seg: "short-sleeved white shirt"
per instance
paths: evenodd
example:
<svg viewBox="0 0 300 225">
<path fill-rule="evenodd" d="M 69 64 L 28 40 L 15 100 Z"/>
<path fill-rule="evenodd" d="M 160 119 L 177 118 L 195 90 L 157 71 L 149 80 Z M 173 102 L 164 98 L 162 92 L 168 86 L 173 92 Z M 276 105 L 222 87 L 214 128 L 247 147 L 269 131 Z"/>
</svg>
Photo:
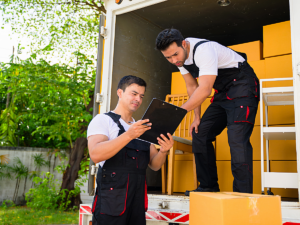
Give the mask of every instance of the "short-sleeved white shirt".
<svg viewBox="0 0 300 225">
<path fill-rule="evenodd" d="M 108 137 L 108 141 L 114 139 L 118 137 L 119 129 L 118 125 L 114 122 L 112 118 L 107 115 L 103 114 L 98 114 L 93 118 L 88 127 L 87 132 L 87 138 L 90 136 L 99 134 L 104 135 Z M 126 123 L 123 119 L 120 118 L 120 122 L 126 131 L 129 129 L 130 125 Z M 105 162 L 105 161 L 102 161 L 99 163 L 102 168 Z M 135 123 L 134 119 L 133 120 Z"/>
<path fill-rule="evenodd" d="M 206 75 L 218 75 L 218 69 L 230 68 L 234 68 L 234 67 L 238 68 L 238 62 L 244 62 L 245 60 L 244 58 L 232 50 L 216 42 L 210 41 L 199 45 L 195 52 L 195 62 L 196 66 L 200 69 L 199 76 Z M 193 54 L 194 46 L 200 41 L 205 41 L 205 39 L 191 38 L 184 39 L 190 43 L 190 50 L 188 59 L 184 63 L 185 65 L 189 65 L 193 64 Z M 189 73 L 190 72 L 183 67 L 178 67 L 182 75 Z"/>
</svg>

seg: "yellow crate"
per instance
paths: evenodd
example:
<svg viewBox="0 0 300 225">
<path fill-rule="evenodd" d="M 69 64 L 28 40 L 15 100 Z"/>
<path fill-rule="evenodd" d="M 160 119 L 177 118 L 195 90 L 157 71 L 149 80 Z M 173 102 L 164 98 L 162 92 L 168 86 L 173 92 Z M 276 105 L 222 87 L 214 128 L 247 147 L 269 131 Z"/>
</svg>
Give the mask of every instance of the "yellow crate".
<svg viewBox="0 0 300 225">
<path fill-rule="evenodd" d="M 254 42 L 250 42 L 236 45 L 228 46 L 230 48 L 234 50 L 235 51 L 245 53 L 247 54 L 247 61 L 257 61 L 263 59 L 263 55 L 262 52 L 263 46 L 261 42 L 259 41 L 252 41 Z"/>
<path fill-rule="evenodd" d="M 184 192 L 187 190 L 192 190 L 194 189 L 193 178 L 193 154 L 177 154 L 179 155 L 175 155 L 174 170 L 173 193 L 174 192 Z"/>
<path fill-rule="evenodd" d="M 264 58 L 276 56 L 280 55 L 289 54 L 292 52 L 291 49 L 291 38 L 290 21 L 284 21 L 286 22 L 282 22 L 274 24 L 263 26 L 263 54 Z"/>
<path fill-rule="evenodd" d="M 270 161 L 270 171 L 273 172 L 289 172 L 296 173 L 297 171 L 297 161 Z M 288 189 L 280 188 L 271 188 L 271 190 L 274 194 L 275 195 L 280 195 L 281 197 L 298 198 L 298 189 L 292 189 L 286 188 Z"/>
</svg>

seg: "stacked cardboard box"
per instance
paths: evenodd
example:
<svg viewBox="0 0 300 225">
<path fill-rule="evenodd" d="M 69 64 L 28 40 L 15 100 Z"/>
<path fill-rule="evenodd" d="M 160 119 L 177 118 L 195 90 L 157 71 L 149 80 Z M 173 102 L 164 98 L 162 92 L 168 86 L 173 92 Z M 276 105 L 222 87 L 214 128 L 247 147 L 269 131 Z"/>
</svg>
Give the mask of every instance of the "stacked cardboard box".
<svg viewBox="0 0 300 225">
<path fill-rule="evenodd" d="M 268 25 L 263 27 L 263 44 L 259 41 L 257 41 L 230 46 L 227 47 L 239 52 L 243 52 L 247 54 L 248 62 L 254 70 L 259 79 L 280 78 L 292 77 L 292 64 L 290 26 L 290 21 Z M 295 141 L 287 140 L 270 140 L 269 146 L 270 172 L 296 172 L 296 152 Z M 216 138 L 216 155 L 219 178 L 219 182 L 221 191 L 232 191 L 232 183 L 233 179 L 231 171 L 231 161 L 230 149 L 228 143 L 227 128 Z M 260 161 L 261 157 L 260 119 L 261 114 L 259 105 L 252 135 L 250 140 L 253 147 L 253 157 L 254 193 L 261 194 L 261 165 Z M 294 106 L 271 106 L 268 111 L 268 118 L 269 126 L 293 126 L 295 122 L 294 117 Z M 180 72 L 172 73 L 172 81 L 171 94 L 178 94 L 187 93 L 184 80 Z M 274 194 L 278 194 L 284 197 L 298 197 L 297 190 L 293 189 L 272 189 Z M 182 182 L 176 183 L 178 169 L 175 169 L 174 190 L 179 190 L 182 192 L 192 186 L 192 177 L 190 185 L 182 186 Z M 292 81 L 283 81 L 278 82 L 267 82 L 263 87 L 289 86 L 293 85 Z M 202 107 L 202 115 L 210 103 L 207 100 Z M 293 164 L 295 167 L 288 167 Z M 265 125 L 265 115 L 263 120 Z M 260 104 L 263 104 L 261 100 Z M 187 166 L 189 169 L 191 166 Z"/>
</svg>

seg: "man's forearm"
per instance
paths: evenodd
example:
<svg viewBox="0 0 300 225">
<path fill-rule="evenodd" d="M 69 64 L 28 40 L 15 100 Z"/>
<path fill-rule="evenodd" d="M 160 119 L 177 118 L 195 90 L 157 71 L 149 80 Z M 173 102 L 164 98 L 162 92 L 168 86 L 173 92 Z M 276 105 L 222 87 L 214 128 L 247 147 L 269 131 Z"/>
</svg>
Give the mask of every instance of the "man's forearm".
<svg viewBox="0 0 300 225">
<path fill-rule="evenodd" d="M 89 151 L 92 161 L 96 163 L 109 159 L 115 155 L 125 146 L 131 141 L 131 138 L 125 132 L 116 138 L 112 140 L 101 142 L 95 145 L 95 147 Z"/>
<path fill-rule="evenodd" d="M 205 87 L 201 87 L 203 86 L 199 85 L 190 97 L 188 101 L 181 106 L 181 108 L 183 108 L 187 110 L 188 111 L 192 111 L 190 110 L 196 109 L 195 113 L 199 113 L 197 116 L 199 116 L 200 119 L 200 111 L 199 108 L 201 105 L 210 94 L 212 90 Z M 196 114 L 194 115 L 196 116 Z"/>
<path fill-rule="evenodd" d="M 149 165 L 150 168 L 155 171 L 158 171 L 165 162 L 166 161 L 166 157 L 167 153 L 163 153 L 159 151 L 153 158 L 150 162 Z"/>
<path fill-rule="evenodd" d="M 199 119 L 200 121 L 201 109 L 201 105 L 197 107 L 194 109 L 194 110 L 195 119 L 193 120 L 197 120 Z M 191 97 L 193 93 L 194 93 L 198 86 L 198 84 L 196 87 L 196 85 L 192 87 L 187 87 L 187 91 L 190 98 Z"/>
</svg>

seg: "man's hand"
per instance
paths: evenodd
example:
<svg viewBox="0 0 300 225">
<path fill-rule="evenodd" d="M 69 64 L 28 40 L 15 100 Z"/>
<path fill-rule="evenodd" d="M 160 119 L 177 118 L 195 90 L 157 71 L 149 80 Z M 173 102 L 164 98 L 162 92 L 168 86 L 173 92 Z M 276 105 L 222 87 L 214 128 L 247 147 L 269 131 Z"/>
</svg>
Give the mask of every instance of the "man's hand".
<svg viewBox="0 0 300 225">
<path fill-rule="evenodd" d="M 146 131 L 151 129 L 151 123 L 148 123 L 149 121 L 149 119 L 144 119 L 146 120 L 140 120 L 132 124 L 126 132 L 126 133 L 132 140 L 137 138 L 141 136 Z M 146 123 L 148 124 L 146 125 L 142 125 Z"/>
<path fill-rule="evenodd" d="M 198 133 L 198 127 L 200 123 L 201 120 L 199 119 L 195 119 L 191 125 L 190 128 L 190 135 L 192 138 L 192 133 L 193 129 L 195 129 L 195 133 Z"/>
<path fill-rule="evenodd" d="M 161 136 L 160 134 L 161 138 L 158 137 L 157 139 L 160 146 L 161 146 L 160 151 L 162 153 L 167 153 L 172 147 L 174 143 L 174 141 L 171 134 L 167 133 L 168 137 L 169 138 L 165 137 L 162 133 Z"/>
</svg>

